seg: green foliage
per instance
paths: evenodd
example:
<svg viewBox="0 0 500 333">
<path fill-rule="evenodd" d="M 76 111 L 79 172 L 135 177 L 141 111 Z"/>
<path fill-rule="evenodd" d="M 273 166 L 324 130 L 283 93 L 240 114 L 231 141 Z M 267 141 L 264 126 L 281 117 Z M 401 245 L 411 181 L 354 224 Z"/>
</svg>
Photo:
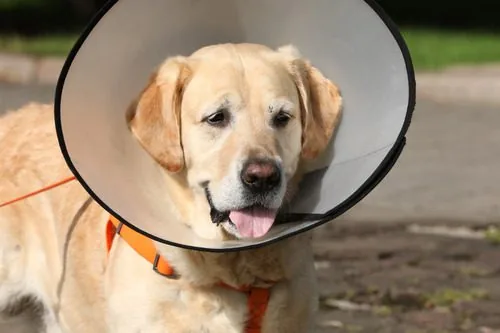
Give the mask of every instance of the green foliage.
<svg viewBox="0 0 500 333">
<path fill-rule="evenodd" d="M 0 0 L 0 34 L 42 35 L 48 33 L 66 33 L 70 31 L 81 31 L 92 15 L 98 7 L 97 2 L 102 0 Z"/>
<path fill-rule="evenodd" d="M 490 0 L 459 1 L 455 0 L 387 0 L 376 0 L 380 5 L 391 17 L 398 25 L 414 25 L 438 28 L 482 29 L 493 30 L 491 29 L 500 30 L 500 20 L 498 14 L 500 11 L 500 1 Z"/>
<path fill-rule="evenodd" d="M 40 8 L 45 7 L 45 8 L 49 7 L 53 8 L 61 5 L 64 1 L 54 0 L 0 0 L 0 11 L 4 11 L 7 10 L 11 11 L 16 10 L 21 10 L 25 8 Z"/>
</svg>

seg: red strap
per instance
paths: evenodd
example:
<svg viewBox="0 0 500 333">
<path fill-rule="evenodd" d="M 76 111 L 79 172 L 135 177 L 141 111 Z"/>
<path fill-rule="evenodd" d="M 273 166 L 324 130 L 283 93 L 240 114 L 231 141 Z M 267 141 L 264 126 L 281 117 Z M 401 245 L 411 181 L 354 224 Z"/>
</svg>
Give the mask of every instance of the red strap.
<svg viewBox="0 0 500 333">
<path fill-rule="evenodd" d="M 0 204 L 0 208 L 7 206 L 26 199 L 50 190 L 57 187 L 67 183 L 76 179 L 74 176 L 72 176 L 52 184 L 35 191 L 27 194 L 20 197 L 15 198 L 4 203 Z"/>
<path fill-rule="evenodd" d="M 269 289 L 263 288 L 256 288 L 254 287 L 250 289 L 248 300 L 249 318 L 246 329 L 245 333 L 260 333 L 262 329 L 262 324 L 267 308 L 270 294 Z"/>
<path fill-rule="evenodd" d="M 108 222 L 106 226 L 106 242 L 108 255 L 111 249 L 114 238 L 116 234 L 116 228 L 110 220 L 108 220 Z"/>
</svg>

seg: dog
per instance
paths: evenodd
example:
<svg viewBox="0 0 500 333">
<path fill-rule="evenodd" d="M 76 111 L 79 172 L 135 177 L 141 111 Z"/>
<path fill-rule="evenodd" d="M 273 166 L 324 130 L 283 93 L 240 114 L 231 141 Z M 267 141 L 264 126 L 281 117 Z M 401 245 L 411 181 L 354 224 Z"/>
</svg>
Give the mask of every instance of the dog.
<svg viewBox="0 0 500 333">
<path fill-rule="evenodd" d="M 175 270 L 177 278 L 162 277 L 123 237 L 115 236 L 108 250 L 106 236 L 110 215 L 92 199 L 79 183 L 71 182 L 0 209 L 0 312 L 7 316 L 14 305 L 27 299 L 37 304 L 45 332 L 97 333 L 108 332 L 166 332 L 245 333 L 251 315 L 248 304 L 248 294 L 237 289 L 242 285 L 268 290 L 268 298 L 258 331 L 265 333 L 314 332 L 317 292 L 310 233 L 305 233 L 256 249 L 225 253 L 212 253 L 183 249 L 154 242 L 155 249 Z M 137 143 L 163 168 L 174 213 L 170 218 L 188 225 L 197 236 L 217 240 L 260 238 L 270 230 L 281 207 L 292 199 L 308 163 L 318 158 L 332 139 L 341 114 L 342 100 L 339 89 L 292 46 L 273 49 L 258 44 L 220 44 L 203 47 L 189 56 L 176 56 L 166 59 L 155 71 L 144 89 L 124 112 L 124 119 Z M 3 116 L 0 121 L 0 203 L 25 194 L 71 175 L 61 154 L 53 125 L 53 106 L 33 103 Z"/>
</svg>

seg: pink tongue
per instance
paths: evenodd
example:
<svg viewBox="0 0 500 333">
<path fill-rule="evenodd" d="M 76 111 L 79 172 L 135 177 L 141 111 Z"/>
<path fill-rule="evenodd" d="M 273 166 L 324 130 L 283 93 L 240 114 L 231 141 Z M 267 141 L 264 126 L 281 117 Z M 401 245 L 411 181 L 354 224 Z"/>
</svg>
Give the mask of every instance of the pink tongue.
<svg viewBox="0 0 500 333">
<path fill-rule="evenodd" d="M 231 211 L 229 216 L 234 225 L 236 226 L 241 236 L 247 238 L 258 238 L 264 236 L 269 231 L 273 224 L 276 217 L 277 211 L 269 209 L 253 207 L 251 208 L 235 211 Z"/>
</svg>

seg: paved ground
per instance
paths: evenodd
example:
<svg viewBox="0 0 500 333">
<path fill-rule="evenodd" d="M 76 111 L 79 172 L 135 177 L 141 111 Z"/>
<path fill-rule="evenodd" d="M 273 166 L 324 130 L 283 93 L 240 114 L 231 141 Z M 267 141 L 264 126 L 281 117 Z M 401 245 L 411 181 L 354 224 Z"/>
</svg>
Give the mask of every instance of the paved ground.
<svg viewBox="0 0 500 333">
<path fill-rule="evenodd" d="M 488 106 L 476 104 L 443 104 L 421 99 L 418 101 L 412 124 L 407 136 L 407 145 L 398 163 L 383 182 L 358 206 L 347 214 L 349 219 L 366 221 L 391 222 L 406 220 L 435 222 L 440 221 L 474 223 L 500 222 L 500 154 L 500 106 Z"/>
<path fill-rule="evenodd" d="M 15 109 L 31 101 L 36 101 L 46 103 L 52 102 L 54 98 L 54 85 L 37 85 L 33 84 L 29 85 L 10 84 L 0 81 L 0 114 L 6 110 L 11 109 Z"/>
<path fill-rule="evenodd" d="M 455 66 L 437 72 L 419 73 L 417 74 L 418 89 L 420 96 L 438 101 L 445 102 L 453 101 L 459 102 L 489 103 L 500 106 L 500 94 L 497 93 L 500 91 L 500 64 L 487 64 L 479 66 Z"/>
<path fill-rule="evenodd" d="M 412 125 L 408 134 L 408 145 L 395 169 L 388 176 L 365 200 L 337 221 L 316 230 L 315 257 L 321 286 L 322 304 L 319 323 L 321 332 L 414 333 L 472 332 L 485 333 L 500 333 L 500 248 L 487 241 L 479 233 L 488 225 L 500 225 L 500 153 L 500 107 L 493 104 L 443 103 L 432 97 L 419 99 Z M 0 110 L 18 107 L 30 100 L 50 102 L 53 95 L 53 86 L 14 86 L 0 83 Z M 449 225 L 452 229 L 431 229 L 432 233 L 440 231 L 442 235 L 430 235 L 414 225 Z M 0 333 L 22 333 L 14 330 L 12 325 L 0 324 Z"/>
<path fill-rule="evenodd" d="M 330 224 L 316 231 L 315 254 L 321 290 L 320 332 L 409 333 L 500 333 L 500 248 L 482 239 L 449 237 L 409 233 L 406 226 L 348 223 Z"/>
</svg>

